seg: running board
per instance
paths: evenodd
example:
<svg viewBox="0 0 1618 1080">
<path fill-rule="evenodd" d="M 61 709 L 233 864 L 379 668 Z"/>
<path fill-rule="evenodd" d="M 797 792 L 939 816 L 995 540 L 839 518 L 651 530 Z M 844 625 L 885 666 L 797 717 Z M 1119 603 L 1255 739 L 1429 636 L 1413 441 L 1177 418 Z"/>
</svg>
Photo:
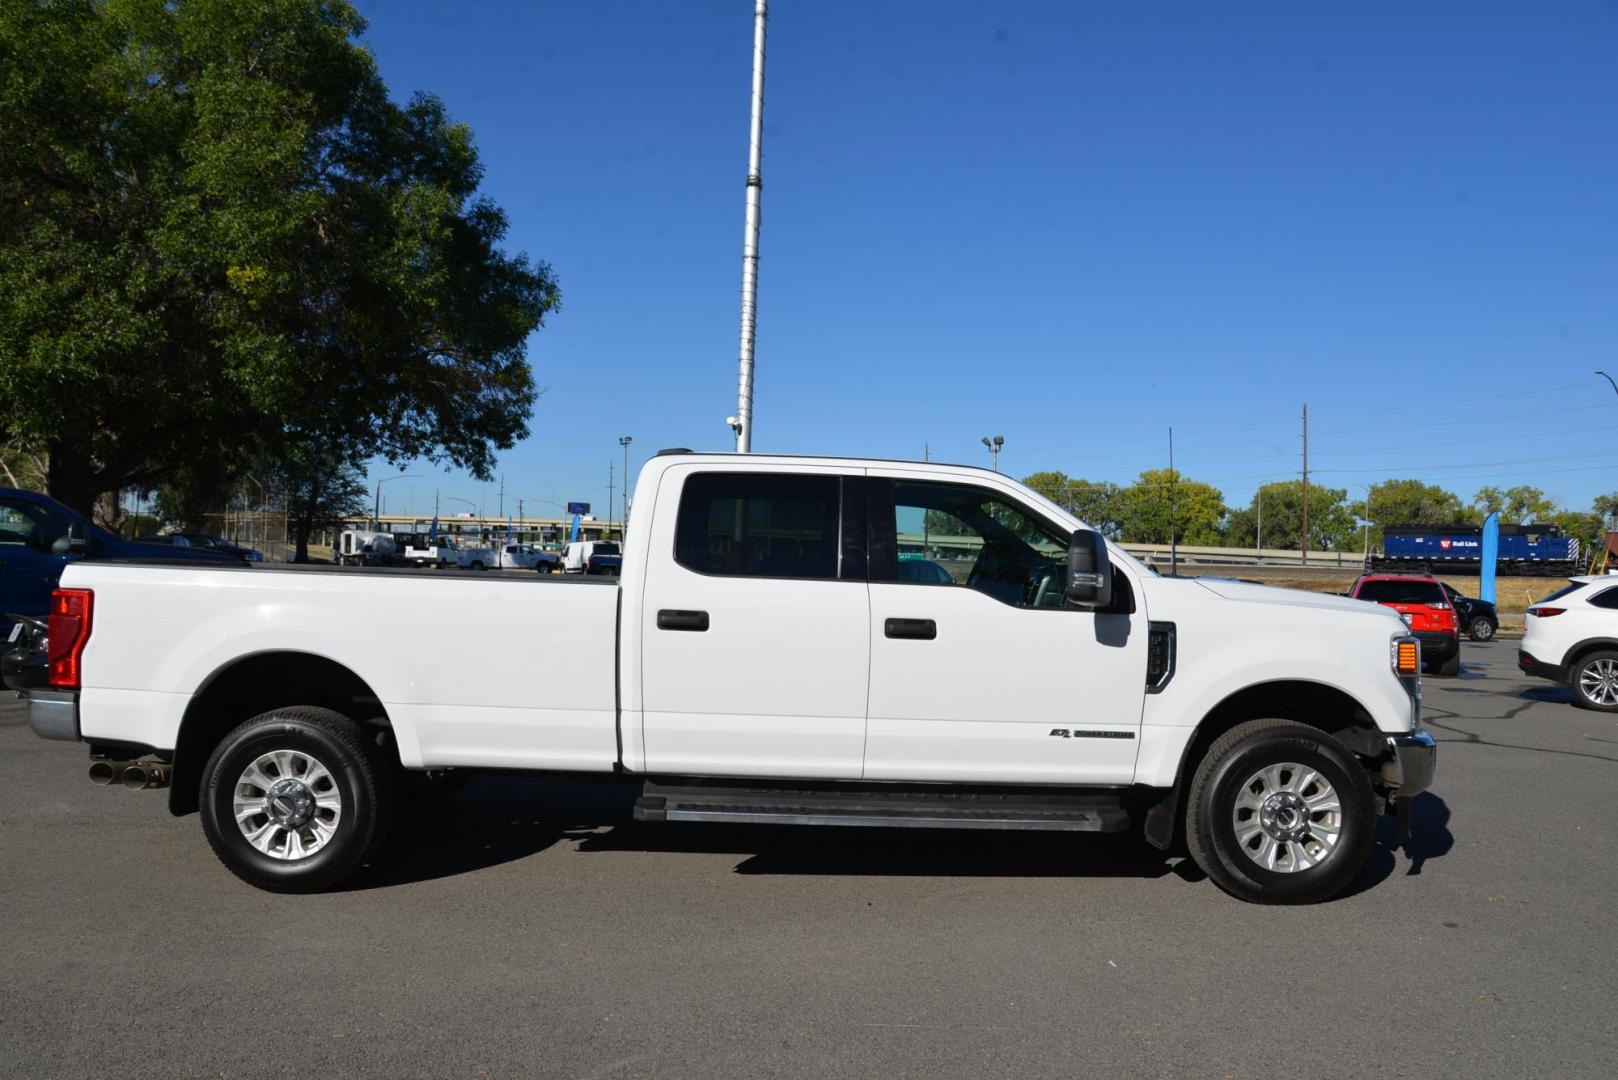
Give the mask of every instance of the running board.
<svg viewBox="0 0 1618 1080">
<path fill-rule="evenodd" d="M 1068 831 L 1116 833 L 1129 830 L 1130 817 L 1114 795 L 1077 795 L 1063 792 L 955 791 L 945 788 L 920 789 L 906 785 L 875 785 L 859 788 L 706 784 L 674 786 L 648 782 L 634 808 L 634 819 L 649 822 L 707 822 L 884 827 Z"/>
</svg>

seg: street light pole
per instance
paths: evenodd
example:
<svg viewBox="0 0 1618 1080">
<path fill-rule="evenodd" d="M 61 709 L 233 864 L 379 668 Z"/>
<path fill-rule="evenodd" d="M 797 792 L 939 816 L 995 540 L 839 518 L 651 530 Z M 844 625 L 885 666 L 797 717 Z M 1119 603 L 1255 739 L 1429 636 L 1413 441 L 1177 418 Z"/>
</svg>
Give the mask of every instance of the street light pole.
<svg viewBox="0 0 1618 1080">
<path fill-rule="evenodd" d="M 632 437 L 627 435 L 619 438 L 619 443 L 624 449 L 624 475 L 622 496 L 623 500 L 623 533 L 627 532 L 627 521 L 629 494 L 629 447 L 632 441 Z"/>
<path fill-rule="evenodd" d="M 990 451 L 993 470 L 998 473 L 998 455 L 1006 441 L 1002 435 L 996 435 L 992 437 L 986 436 L 981 439 L 982 444 Z"/>
<path fill-rule="evenodd" d="M 1614 381 L 1613 376 L 1598 368 L 1594 373 L 1605 378 L 1613 388 L 1616 394 L 1618 394 L 1618 382 Z"/>
<path fill-rule="evenodd" d="M 729 421 L 735 435 L 736 453 L 751 453 L 752 440 L 760 217 L 765 57 L 767 0 L 755 0 L 753 70 L 742 279 L 741 320 L 737 413 Z"/>
<path fill-rule="evenodd" d="M 383 483 L 410 478 L 420 478 L 420 474 L 402 474 L 395 476 L 382 478 L 377 481 L 374 494 L 372 523 L 374 528 L 380 531 L 380 489 Z"/>
</svg>

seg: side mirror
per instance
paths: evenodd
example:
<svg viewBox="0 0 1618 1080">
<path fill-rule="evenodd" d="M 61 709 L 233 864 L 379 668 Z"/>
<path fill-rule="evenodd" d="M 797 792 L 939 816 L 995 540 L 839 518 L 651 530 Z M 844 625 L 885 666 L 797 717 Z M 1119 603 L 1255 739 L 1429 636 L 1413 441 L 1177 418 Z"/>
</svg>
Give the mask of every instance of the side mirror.
<svg viewBox="0 0 1618 1080">
<path fill-rule="evenodd" d="M 58 537 L 52 544 L 51 549 L 54 554 L 65 555 L 82 555 L 87 551 L 88 545 L 85 534 L 85 528 L 82 522 L 71 522 L 65 535 Z"/>
<path fill-rule="evenodd" d="M 1069 602 L 1081 608 L 1094 609 L 1109 606 L 1112 598 L 1112 571 L 1105 541 L 1099 533 L 1088 529 L 1076 531 L 1071 537 L 1069 546 L 1066 597 Z"/>
</svg>

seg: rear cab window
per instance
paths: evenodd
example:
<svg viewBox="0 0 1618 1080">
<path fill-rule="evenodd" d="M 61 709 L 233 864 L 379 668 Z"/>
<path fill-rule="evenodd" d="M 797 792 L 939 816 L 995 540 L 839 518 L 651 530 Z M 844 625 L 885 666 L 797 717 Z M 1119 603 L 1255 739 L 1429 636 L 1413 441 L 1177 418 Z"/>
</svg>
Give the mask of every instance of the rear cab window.
<svg viewBox="0 0 1618 1080">
<path fill-rule="evenodd" d="M 838 578 L 841 482 L 836 475 L 749 473 L 697 473 L 686 479 L 681 495 L 675 540 L 675 561 L 688 569 L 707 575 L 832 580 Z"/>
<path fill-rule="evenodd" d="M 1446 594 L 1436 582 L 1418 580 L 1374 579 L 1361 582 L 1355 598 L 1380 603 L 1426 604 L 1447 603 Z"/>
</svg>

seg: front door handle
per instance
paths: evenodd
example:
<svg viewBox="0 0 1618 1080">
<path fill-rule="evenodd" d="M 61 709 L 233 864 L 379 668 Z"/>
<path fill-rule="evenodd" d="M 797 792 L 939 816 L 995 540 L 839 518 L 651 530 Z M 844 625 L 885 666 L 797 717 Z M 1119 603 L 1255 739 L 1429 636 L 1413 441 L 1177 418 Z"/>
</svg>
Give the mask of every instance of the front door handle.
<svg viewBox="0 0 1618 1080">
<path fill-rule="evenodd" d="M 903 618 L 886 618 L 884 626 L 885 636 L 891 639 L 935 640 L 937 636 L 936 622 L 931 619 Z"/>
<path fill-rule="evenodd" d="M 706 611 L 690 610 L 676 610 L 664 609 L 657 612 L 657 627 L 662 630 L 706 632 L 709 628 L 709 616 Z"/>
</svg>

